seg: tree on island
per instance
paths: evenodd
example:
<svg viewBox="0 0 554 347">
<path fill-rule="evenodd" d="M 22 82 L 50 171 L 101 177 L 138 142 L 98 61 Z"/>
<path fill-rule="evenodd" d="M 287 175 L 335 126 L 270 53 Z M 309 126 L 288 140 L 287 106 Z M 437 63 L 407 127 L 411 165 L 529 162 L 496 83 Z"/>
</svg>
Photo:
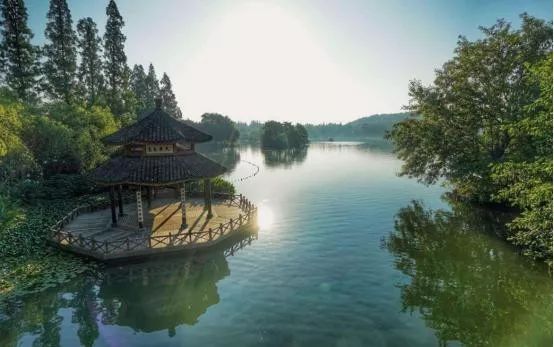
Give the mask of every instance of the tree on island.
<svg viewBox="0 0 554 347">
<path fill-rule="evenodd" d="M 277 149 L 302 148 L 308 144 L 308 134 L 304 126 L 300 124 L 293 125 L 288 122 L 282 123 L 275 121 L 268 121 L 263 126 L 260 140 L 262 147 L 266 148 Z"/>
<path fill-rule="evenodd" d="M 410 103 L 406 109 L 422 116 L 404 121 L 395 125 L 389 136 L 394 141 L 396 154 L 404 161 L 401 174 L 417 178 L 424 183 L 431 184 L 445 178 L 459 196 L 475 201 L 508 203 L 523 210 L 524 223 L 514 222 L 510 238 L 538 258 L 550 258 L 552 254 L 552 73 L 552 25 L 523 13 L 521 29 L 513 30 L 508 22 L 500 20 L 491 28 L 481 28 L 485 38 L 471 42 L 463 36 L 459 39 L 454 58 L 447 62 L 438 70 L 433 84 L 425 87 L 420 81 L 412 81 L 409 86 Z"/>
<path fill-rule="evenodd" d="M 90 106 L 94 104 L 98 101 L 104 86 L 104 78 L 102 74 L 101 45 L 101 40 L 98 34 L 98 30 L 95 22 L 89 17 L 78 20 L 77 29 L 78 36 L 77 43 L 81 59 L 78 71 L 80 90 L 83 96 L 87 101 Z"/>
<path fill-rule="evenodd" d="M 36 84 L 40 72 L 38 60 L 39 48 L 31 44 L 31 40 L 33 35 L 27 24 L 28 17 L 26 8 L 23 0 L 3 0 L 0 4 L 0 10 L 2 14 L 1 30 L 2 40 L 0 44 L 0 66 L 4 82 L 15 94 L 21 101 L 30 102 L 34 102 L 37 96 Z"/>
</svg>

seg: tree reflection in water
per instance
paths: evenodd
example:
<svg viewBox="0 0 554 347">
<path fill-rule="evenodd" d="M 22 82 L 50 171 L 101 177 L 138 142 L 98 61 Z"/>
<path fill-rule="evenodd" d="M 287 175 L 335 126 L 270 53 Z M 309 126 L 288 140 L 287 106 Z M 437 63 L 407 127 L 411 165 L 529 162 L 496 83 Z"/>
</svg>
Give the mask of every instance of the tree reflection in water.
<svg viewBox="0 0 554 347">
<path fill-rule="evenodd" d="M 229 172 L 233 171 L 236 167 L 241 158 L 237 147 L 222 146 L 224 145 L 213 143 L 204 143 L 197 145 L 197 151 L 213 160 L 227 168 Z"/>
<path fill-rule="evenodd" d="M 304 162 L 307 156 L 307 148 L 303 148 L 299 149 L 275 150 L 263 150 L 264 164 L 268 167 L 280 167 L 289 168 L 293 165 L 298 164 Z"/>
<path fill-rule="evenodd" d="M 441 345 L 446 345 L 447 341 L 458 341 L 470 346 L 549 346 L 552 340 L 552 283 L 545 266 L 521 258 L 516 251 L 496 236 L 502 233 L 502 218 L 500 214 L 453 202 L 452 211 L 430 211 L 417 201 L 397 212 L 394 230 L 384 242 L 387 249 L 396 257 L 395 266 L 411 279 L 408 284 L 399 284 L 404 312 L 419 312 L 429 327 L 434 328 Z"/>
<path fill-rule="evenodd" d="M 167 330 L 169 336 L 174 336 L 176 327 L 184 324 L 194 325 L 202 314 L 211 306 L 219 302 L 217 282 L 229 275 L 230 271 L 226 258 L 238 252 L 257 238 L 256 230 L 246 230 L 201 253 L 186 257 L 175 257 L 107 268 L 103 271 L 102 278 L 83 277 L 60 288 L 53 289 L 38 296 L 28 298 L 10 308 L 8 316 L 0 317 L 0 346 L 15 346 L 24 334 L 29 336 L 25 339 L 38 346 L 61 346 L 61 326 L 68 326 L 68 319 L 75 327 L 79 344 L 85 346 L 93 346 L 99 335 L 99 325 L 116 325 L 130 327 L 135 331 L 148 332 Z"/>
</svg>

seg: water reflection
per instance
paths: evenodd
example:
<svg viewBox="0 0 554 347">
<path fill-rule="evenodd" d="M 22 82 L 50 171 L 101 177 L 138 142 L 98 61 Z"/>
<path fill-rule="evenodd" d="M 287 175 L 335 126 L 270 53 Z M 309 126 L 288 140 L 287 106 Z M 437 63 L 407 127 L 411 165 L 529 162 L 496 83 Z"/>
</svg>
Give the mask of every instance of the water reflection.
<svg viewBox="0 0 554 347">
<path fill-rule="evenodd" d="M 197 151 L 224 166 L 230 171 L 234 170 L 241 159 L 239 149 L 236 147 L 226 147 L 220 144 L 204 143 L 202 144 L 198 144 Z"/>
<path fill-rule="evenodd" d="M 186 257 L 171 257 L 166 259 L 106 268 L 103 272 L 101 278 L 84 277 L 66 285 L 43 293 L 35 298 L 28 298 L 24 305 L 20 302 L 9 309 L 8 316 L 0 317 L 0 346 L 24 345 L 43 346 L 78 345 L 93 346 L 99 335 L 99 326 L 115 325 L 128 327 L 137 332 L 167 331 L 168 336 L 173 337 L 176 333 L 175 328 L 183 324 L 194 325 L 210 306 L 216 305 L 220 300 L 216 283 L 231 274 L 226 258 L 235 254 L 252 243 L 257 237 L 257 232 L 253 230 L 246 230 L 214 246 L 211 250 Z M 63 330 L 69 326 L 77 335 L 69 334 L 75 341 L 64 340 Z"/>
<path fill-rule="evenodd" d="M 445 345 L 449 341 L 459 341 L 466 345 L 477 346 L 548 346 L 552 340 L 552 286 L 543 266 L 524 259 L 493 234 L 502 234 L 502 214 L 472 208 L 458 203 L 452 205 L 453 211 L 430 211 L 420 203 L 414 202 L 397 213 L 395 223 L 395 230 L 385 241 L 386 248 L 396 257 L 395 266 L 411 279 L 408 284 L 400 284 L 402 305 L 405 312 L 417 312 L 422 315 L 427 325 L 435 330 L 441 345 Z"/>
<path fill-rule="evenodd" d="M 280 167 L 289 168 L 296 164 L 304 162 L 307 156 L 307 148 L 303 148 L 301 149 L 275 150 L 263 150 L 264 163 L 266 167 Z"/>
</svg>

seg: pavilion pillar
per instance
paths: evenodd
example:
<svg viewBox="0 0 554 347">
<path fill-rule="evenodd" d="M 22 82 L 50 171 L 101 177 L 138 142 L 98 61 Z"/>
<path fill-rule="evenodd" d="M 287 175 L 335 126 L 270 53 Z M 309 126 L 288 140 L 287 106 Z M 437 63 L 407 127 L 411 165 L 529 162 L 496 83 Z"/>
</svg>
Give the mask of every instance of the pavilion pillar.
<svg viewBox="0 0 554 347">
<path fill-rule="evenodd" d="M 141 190 L 140 186 L 139 186 L 136 192 L 136 200 L 137 214 L 138 224 L 140 229 L 141 229 L 145 226 L 144 225 L 143 209 L 142 202 Z"/>
<path fill-rule="evenodd" d="M 146 189 L 147 189 L 147 205 L 150 209 L 151 206 L 152 194 L 152 189 L 149 185 Z"/>
<path fill-rule="evenodd" d="M 119 212 L 119 217 L 124 216 L 123 204 L 122 193 L 122 187 L 120 184 L 118 187 L 117 193 Z"/>
<path fill-rule="evenodd" d="M 185 187 L 185 183 L 183 183 L 181 187 L 180 193 L 181 197 L 181 207 L 182 219 L 182 223 L 181 228 L 184 229 L 188 227 L 187 223 L 186 214 L 186 206 L 185 195 L 186 191 Z"/>
<path fill-rule="evenodd" d="M 209 219 L 213 217 L 212 208 L 212 198 L 211 183 L 211 179 L 207 178 L 205 179 L 204 180 L 205 202 L 205 206 L 207 210 L 207 218 Z"/>
<path fill-rule="evenodd" d="M 109 193 L 110 201 L 111 213 L 112 223 L 112 227 L 116 227 L 117 226 L 116 207 L 114 189 L 115 191 L 114 186 L 110 186 Z"/>
</svg>

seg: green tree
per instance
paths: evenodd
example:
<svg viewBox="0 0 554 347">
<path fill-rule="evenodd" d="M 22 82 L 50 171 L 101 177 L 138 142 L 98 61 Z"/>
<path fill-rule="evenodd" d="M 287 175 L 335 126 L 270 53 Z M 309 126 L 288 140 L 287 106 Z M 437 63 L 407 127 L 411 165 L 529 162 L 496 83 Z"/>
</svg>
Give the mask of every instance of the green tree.
<svg viewBox="0 0 554 347">
<path fill-rule="evenodd" d="M 0 31 L 2 35 L 2 40 L 0 44 L 0 61 L 3 78 L 8 87 L 15 92 L 18 98 L 23 101 L 30 102 L 34 102 L 36 97 L 36 92 L 35 88 L 37 79 L 39 72 L 38 59 L 39 49 L 30 43 L 33 35 L 27 24 L 28 17 L 26 8 L 23 0 L 3 0 L 0 4 L 0 9 L 3 18 L 1 23 L 2 27 Z"/>
<path fill-rule="evenodd" d="M 524 110 L 526 117 L 515 123 L 507 125 L 507 131 L 514 140 L 509 149 L 508 159 L 504 162 L 493 166 L 493 180 L 501 187 L 496 196 L 497 200 L 509 203 L 523 212 L 508 225 L 511 232 L 510 238 L 518 245 L 522 246 L 527 254 L 540 259 L 546 259 L 552 266 L 552 223 L 553 195 L 552 175 L 553 169 L 552 154 L 552 118 L 553 112 L 552 101 L 552 54 L 540 63 L 530 68 L 531 74 L 528 82 L 532 88 L 537 82 L 540 87 L 540 97 Z"/>
<path fill-rule="evenodd" d="M 459 39 L 454 58 L 447 62 L 436 73 L 436 77 L 432 86 L 424 86 L 420 81 L 412 81 L 409 87 L 410 103 L 407 107 L 410 111 L 422 116 L 404 121 L 395 125 L 389 135 L 394 141 L 396 154 L 404 161 L 401 174 L 416 178 L 428 184 L 434 183 L 444 177 L 456 190 L 459 195 L 480 201 L 489 201 L 497 188 L 491 177 L 492 165 L 505 161 L 514 136 L 508 131 L 509 127 L 525 117 L 524 109 L 538 97 L 538 87 L 531 88 L 526 81 L 528 73 L 527 64 L 534 64 L 540 61 L 552 51 L 552 25 L 524 14 L 521 29 L 513 30 L 509 24 L 501 19 L 491 28 L 481 28 L 484 38 L 471 42 L 463 36 Z"/>
<path fill-rule="evenodd" d="M 438 70 L 434 85 L 426 87 L 417 81 L 410 83 L 410 110 L 422 116 L 396 124 L 389 135 L 394 141 L 396 152 L 405 161 L 401 174 L 416 177 L 426 183 L 433 183 L 442 178 L 452 185 L 457 195 L 481 202 L 500 202 L 509 204 L 522 212 L 510 225 L 509 240 L 523 247 L 526 253 L 551 262 L 552 250 L 552 24 L 523 14 L 521 29 L 513 30 L 508 23 L 501 20 L 490 28 L 482 28 L 485 38 L 472 42 L 460 37 L 455 57 Z"/>
<path fill-rule="evenodd" d="M 25 177 L 30 173 L 34 173 L 38 168 L 33 156 L 22 139 L 22 135 L 25 124 L 25 106 L 11 97 L 0 93 L 0 191 L 2 191 L 5 185 L 11 185 L 16 181 Z"/>
<path fill-rule="evenodd" d="M 230 144 L 234 144 L 238 139 L 240 135 L 234 123 L 228 116 L 224 116 L 216 113 L 206 113 L 201 116 L 201 121 L 199 125 L 200 129 L 206 132 L 212 136 L 214 142 L 218 142 Z"/>
<path fill-rule="evenodd" d="M 149 66 L 147 75 L 145 80 L 146 88 L 146 93 L 145 95 L 147 108 L 153 108 L 155 105 L 155 100 L 160 94 L 160 88 L 159 84 L 153 64 L 150 64 Z"/>
<path fill-rule="evenodd" d="M 300 148 L 305 146 L 308 142 L 308 135 L 305 127 L 300 124 L 292 125 L 289 121 L 284 123 L 285 132 L 287 137 L 288 147 L 291 148 Z"/>
<path fill-rule="evenodd" d="M 95 105 L 87 108 L 76 104 L 68 105 L 59 103 L 50 105 L 46 115 L 53 121 L 58 122 L 70 130 L 70 135 L 71 149 L 76 155 L 79 170 L 90 170 L 98 165 L 107 158 L 107 150 L 100 140 L 104 137 L 117 130 L 117 125 L 113 115 L 108 108 Z"/>
<path fill-rule="evenodd" d="M 75 84 L 75 75 L 77 66 L 76 49 L 75 43 L 77 39 L 72 27 L 72 20 L 70 11 L 65 0 L 51 0 L 49 10 L 47 16 L 48 20 L 45 31 L 45 35 L 47 42 L 44 46 L 43 51 L 45 58 L 43 69 L 45 78 L 44 89 L 46 93 L 51 99 L 58 100 L 63 100 L 68 103 L 71 101 L 74 92 Z"/>
<path fill-rule="evenodd" d="M 117 115 L 121 115 L 125 112 L 122 97 L 126 83 L 127 73 L 127 58 L 124 49 L 124 45 L 126 38 L 122 33 L 122 29 L 125 24 L 114 0 L 110 0 L 106 10 L 107 19 L 106 30 L 104 36 L 104 46 L 105 74 L 107 85 L 107 102 L 113 113 Z"/>
<path fill-rule="evenodd" d="M 300 124 L 293 125 L 291 122 L 280 123 L 275 121 L 269 121 L 264 124 L 262 128 L 262 132 L 260 141 L 263 147 L 275 149 L 297 149 L 305 147 L 308 143 L 308 133 L 304 126 Z"/>
<path fill-rule="evenodd" d="M 164 106 L 166 111 L 175 118 L 182 118 L 182 114 L 180 109 L 178 106 L 176 98 L 174 93 L 172 89 L 172 85 L 170 79 L 166 73 L 164 73 L 160 82 L 160 96 L 162 99 L 163 106 Z"/>
<path fill-rule="evenodd" d="M 60 122 L 53 120 L 48 117 L 40 116 L 29 116 L 22 133 L 22 137 L 26 144 L 42 167 L 42 173 L 43 177 L 47 178 L 53 175 L 63 173 L 78 173 L 81 169 L 77 149 L 73 140 L 73 133 L 70 128 Z"/>
<path fill-rule="evenodd" d="M 264 124 L 262 128 L 261 139 L 261 143 L 262 147 L 266 148 L 279 149 L 285 149 L 289 147 L 288 138 L 286 134 L 285 127 L 282 123 L 274 121 L 269 121 Z"/>
<path fill-rule="evenodd" d="M 78 38 L 77 43 L 81 59 L 78 72 L 82 93 L 82 97 L 91 105 L 95 104 L 98 100 L 104 86 L 104 79 L 102 73 L 101 46 L 101 40 L 98 34 L 98 30 L 95 22 L 89 17 L 78 20 L 77 28 Z"/>
<path fill-rule="evenodd" d="M 130 82 L 131 88 L 137 99 L 137 113 L 140 114 L 146 110 L 148 103 L 147 97 L 146 74 L 143 66 L 135 64 L 132 69 Z"/>
</svg>

